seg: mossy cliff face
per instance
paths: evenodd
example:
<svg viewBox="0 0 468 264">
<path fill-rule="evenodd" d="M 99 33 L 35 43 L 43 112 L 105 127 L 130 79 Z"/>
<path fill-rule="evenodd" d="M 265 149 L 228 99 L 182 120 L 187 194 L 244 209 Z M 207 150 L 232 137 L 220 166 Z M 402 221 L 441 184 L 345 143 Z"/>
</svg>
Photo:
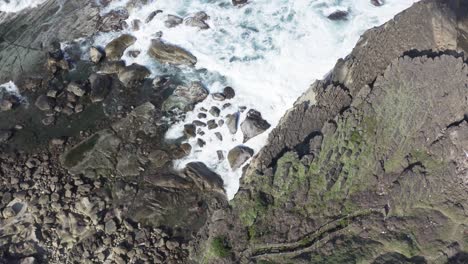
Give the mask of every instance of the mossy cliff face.
<svg viewBox="0 0 468 264">
<path fill-rule="evenodd" d="M 200 243 L 197 258 L 209 263 L 461 263 L 467 262 L 468 243 L 468 157 L 468 66 L 462 53 L 464 43 L 457 37 L 464 20 L 453 8 L 459 6 L 457 2 L 422 1 L 383 26 L 369 31 L 364 35 L 350 56 L 338 63 L 329 79 L 316 82 L 286 115 L 270 136 L 268 145 L 259 153 L 245 173 L 239 192 L 231 203 L 232 208 L 215 214 L 210 225 L 206 227 L 208 237 Z M 211 251 L 209 241 L 221 236 L 230 248 L 230 254 L 219 256 L 202 253 Z M 311 101 L 313 91 L 316 95 L 316 103 Z M 446 28 L 442 33 L 441 24 Z"/>
</svg>

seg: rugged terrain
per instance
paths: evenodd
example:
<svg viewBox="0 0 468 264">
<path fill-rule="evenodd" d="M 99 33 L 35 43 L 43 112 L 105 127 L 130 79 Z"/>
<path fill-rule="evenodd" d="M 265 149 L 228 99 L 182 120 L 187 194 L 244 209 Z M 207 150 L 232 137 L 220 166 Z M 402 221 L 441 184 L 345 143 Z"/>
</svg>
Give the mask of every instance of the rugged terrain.
<svg viewBox="0 0 468 264">
<path fill-rule="evenodd" d="M 172 76 L 149 77 L 149 70 L 138 64 L 126 65 L 120 59 L 125 49 L 135 41 L 131 35 L 122 35 L 103 48 L 87 47 L 88 56 L 82 56 L 83 42 L 73 42 L 80 37 L 91 37 L 99 31 L 120 31 L 124 25 L 125 13 L 116 12 L 101 16 L 100 8 L 108 2 L 50 0 L 38 8 L 15 14 L 0 14 L 0 82 L 14 80 L 21 95 L 1 93 L 0 106 L 0 263 L 377 263 L 468 263 L 468 66 L 465 55 L 468 50 L 468 5 L 461 1 L 426 0 L 414 5 L 384 25 L 366 32 L 349 56 L 339 61 L 326 79 L 313 83 L 270 135 L 268 143 L 245 168 L 241 187 L 235 198 L 228 203 L 221 178 L 201 163 L 191 163 L 182 171 L 173 171 L 172 161 L 188 154 L 192 147 L 181 140 L 166 142 L 163 136 L 171 123 L 209 95 L 201 83 L 182 83 Z M 149 54 L 156 60 L 171 64 L 196 64 L 196 58 L 187 51 L 155 38 Z M 242 129 L 246 141 L 270 127 L 259 112 L 251 109 L 242 125 L 234 115 L 225 119 L 231 129 Z M 233 168 L 241 167 L 253 153 L 239 145 L 227 156 Z M 185 137 L 196 136 L 196 127 L 222 125 L 219 121 L 186 125 Z M 199 13 L 187 20 L 204 30 L 205 14 Z M 222 94 L 211 94 L 221 100 L 230 100 L 236 93 L 228 86 Z M 174 26 L 182 20 L 171 16 L 166 26 Z M 209 114 L 218 117 L 220 109 L 210 109 Z M 128 9 L 142 1 L 130 1 Z M 66 48 L 58 44 L 68 41 Z"/>
</svg>

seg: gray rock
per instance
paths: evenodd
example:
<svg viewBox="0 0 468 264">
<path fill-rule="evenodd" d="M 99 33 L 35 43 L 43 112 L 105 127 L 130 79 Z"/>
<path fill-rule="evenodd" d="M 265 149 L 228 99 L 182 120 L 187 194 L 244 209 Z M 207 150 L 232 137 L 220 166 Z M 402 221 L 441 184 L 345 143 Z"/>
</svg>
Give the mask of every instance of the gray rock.
<svg viewBox="0 0 468 264">
<path fill-rule="evenodd" d="M 142 22 L 140 22 L 142 21 L 138 19 L 134 19 L 131 23 L 132 30 L 135 31 L 139 31 L 141 27 Z"/>
<path fill-rule="evenodd" d="M 201 11 L 199 12 L 198 12 L 194 15 L 186 18 L 185 21 L 185 25 L 198 28 L 201 30 L 205 30 L 210 28 L 208 24 L 206 22 L 209 18 L 209 17 L 205 12 Z"/>
<path fill-rule="evenodd" d="M 106 74 L 111 74 L 118 73 L 125 68 L 125 62 L 121 60 L 117 60 L 119 61 L 103 61 L 99 66 L 99 73 Z"/>
<path fill-rule="evenodd" d="M 219 108 L 215 106 L 212 106 L 210 110 L 209 111 L 210 114 L 215 117 L 219 117 L 220 113 L 221 112 Z"/>
<path fill-rule="evenodd" d="M 148 155 L 148 159 L 154 167 L 159 168 L 163 167 L 164 165 L 170 161 L 170 157 L 168 153 L 162 150 L 154 150 Z"/>
<path fill-rule="evenodd" d="M 247 115 L 246 119 L 242 122 L 241 127 L 241 132 L 242 130 L 244 136 L 243 143 L 247 142 L 250 139 L 264 132 L 272 126 L 267 122 L 267 121 L 262 118 L 261 113 L 253 109 L 251 109 L 247 114 Z"/>
<path fill-rule="evenodd" d="M 223 185 L 223 181 L 221 177 L 217 174 L 210 170 L 204 163 L 198 162 L 192 162 L 187 164 L 183 172 L 184 176 L 185 176 L 193 180 L 199 189 L 204 190 L 212 190 L 224 193 Z"/>
<path fill-rule="evenodd" d="M 232 4 L 235 6 L 246 4 L 248 1 L 249 0 L 232 0 Z"/>
<path fill-rule="evenodd" d="M 197 145 L 202 148 L 203 147 L 207 144 L 206 143 L 203 139 L 199 138 L 197 140 Z"/>
<path fill-rule="evenodd" d="M 149 48 L 148 53 L 151 57 L 155 59 L 161 63 L 167 63 L 177 65 L 183 65 L 192 66 L 197 63 L 197 58 L 189 52 L 182 48 L 172 44 L 166 43 L 159 39 L 153 39 Z"/>
<path fill-rule="evenodd" d="M 204 113 L 198 113 L 197 117 L 200 119 L 203 119 L 207 117 L 208 116 Z"/>
<path fill-rule="evenodd" d="M 41 95 L 36 99 L 35 104 L 35 105 L 39 110 L 44 111 L 48 111 L 52 109 L 54 104 L 52 99 L 48 97 L 45 95 Z"/>
<path fill-rule="evenodd" d="M 136 42 L 136 38 L 134 36 L 127 34 L 123 34 L 106 45 L 105 50 L 107 60 L 112 61 L 116 61 L 121 59 L 123 55 L 125 50 Z"/>
<path fill-rule="evenodd" d="M 375 6 L 380 6 L 384 5 L 384 0 L 370 0 L 371 4 L 373 4 Z"/>
<path fill-rule="evenodd" d="M 81 97 L 85 95 L 86 91 L 79 84 L 75 82 L 71 82 L 67 87 L 67 91 L 68 91 L 74 94 L 79 97 Z"/>
<path fill-rule="evenodd" d="M 90 94 L 90 100 L 94 103 L 103 101 L 107 96 L 109 93 L 111 89 L 112 82 L 112 78 L 111 77 L 107 75 L 98 74 L 92 73 L 89 78 L 90 88 L 91 89 Z"/>
<path fill-rule="evenodd" d="M 131 65 L 126 67 L 118 73 L 118 77 L 120 81 L 124 84 L 125 87 L 129 87 L 140 83 L 151 74 L 149 70 L 144 66 L 135 63 Z"/>
<path fill-rule="evenodd" d="M 165 22 L 165 26 L 169 28 L 172 28 L 177 26 L 183 23 L 183 19 L 180 17 L 173 15 L 168 15 L 166 20 Z"/>
<path fill-rule="evenodd" d="M 12 131 L 8 130 L 1 130 L 0 128 L 0 143 L 3 143 L 7 141 L 11 138 L 13 134 Z"/>
<path fill-rule="evenodd" d="M 236 170 L 240 168 L 243 164 L 253 156 L 254 152 L 253 150 L 248 147 L 244 146 L 237 146 L 228 152 L 228 161 L 232 169 L 232 170 Z"/>
<path fill-rule="evenodd" d="M 105 232 L 108 234 L 112 234 L 116 232 L 117 230 L 117 226 L 114 220 L 110 219 L 112 220 L 108 220 L 105 224 Z"/>
<path fill-rule="evenodd" d="M 103 59 L 105 55 L 103 51 L 96 47 L 91 47 L 89 53 L 90 59 L 93 63 L 97 64 L 98 63 Z"/>
<path fill-rule="evenodd" d="M 196 135 L 196 128 L 194 124 L 185 124 L 184 127 L 184 135 L 188 138 L 195 137 Z"/>
<path fill-rule="evenodd" d="M 213 93 L 212 96 L 213 99 L 217 101 L 224 101 L 226 99 L 224 95 L 225 94 L 219 93 Z"/>
<path fill-rule="evenodd" d="M 349 13 L 346 11 L 339 10 L 335 11 L 326 17 L 331 20 L 347 20 Z"/>
<path fill-rule="evenodd" d="M 226 99 L 231 99 L 235 97 L 235 92 L 233 88 L 228 86 L 224 88 L 223 93 Z"/>
<path fill-rule="evenodd" d="M 120 31 L 124 29 L 126 25 L 126 24 L 125 20 L 128 19 L 129 15 L 128 11 L 125 9 L 119 9 L 117 10 L 112 10 L 101 18 L 101 23 L 99 27 L 99 31 L 104 32 L 116 31 Z"/>
<path fill-rule="evenodd" d="M 206 127 L 207 125 L 207 124 L 203 122 L 198 120 L 195 120 L 191 123 L 194 125 L 200 127 Z"/>
<path fill-rule="evenodd" d="M 163 104 L 163 109 L 166 111 L 177 109 L 184 111 L 189 111 L 193 109 L 196 104 L 204 100 L 208 95 L 208 91 L 201 83 L 197 82 L 193 82 L 189 87 L 183 86 L 179 86 L 175 89 L 173 93 Z"/>
<path fill-rule="evenodd" d="M 156 15 L 163 12 L 162 10 L 158 10 L 151 12 L 148 16 L 145 21 L 145 23 L 148 23 L 152 21 Z"/>
<path fill-rule="evenodd" d="M 8 111 L 12 109 L 13 108 L 13 104 L 10 100 L 6 99 L 0 99 L 0 111 Z"/>
<path fill-rule="evenodd" d="M 224 125 L 225 121 L 223 119 L 219 119 L 221 120 L 218 120 L 218 126 L 221 127 Z"/>
<path fill-rule="evenodd" d="M 216 132 L 215 135 L 220 141 L 223 141 L 223 137 L 221 133 L 220 132 Z"/>
<path fill-rule="evenodd" d="M 217 152 L 218 160 L 220 160 L 221 161 L 225 159 L 224 154 L 222 150 L 218 150 Z"/>
<path fill-rule="evenodd" d="M 208 128 L 209 130 L 216 129 L 218 126 L 216 122 L 216 120 L 212 119 L 214 120 L 209 120 L 207 123 Z"/>
<path fill-rule="evenodd" d="M 237 111 L 236 113 L 230 114 L 226 116 L 226 124 L 231 134 L 236 134 L 238 129 L 239 118 L 239 114 Z"/>
</svg>

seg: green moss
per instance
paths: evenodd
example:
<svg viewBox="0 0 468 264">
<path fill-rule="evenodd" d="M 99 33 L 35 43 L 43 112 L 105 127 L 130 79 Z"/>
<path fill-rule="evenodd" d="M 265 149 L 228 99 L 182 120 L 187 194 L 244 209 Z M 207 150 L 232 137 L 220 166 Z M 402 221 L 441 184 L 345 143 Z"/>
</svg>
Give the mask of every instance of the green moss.
<svg viewBox="0 0 468 264">
<path fill-rule="evenodd" d="M 69 168 L 76 166 L 85 156 L 85 154 L 89 151 L 95 146 L 99 139 L 99 134 L 94 134 L 94 135 L 71 150 L 66 154 L 64 161 L 64 166 L 68 167 Z"/>
<path fill-rule="evenodd" d="M 221 258 L 225 258 L 231 255 L 231 248 L 228 242 L 226 237 L 222 236 L 218 236 L 214 238 L 213 238 L 211 242 L 210 252 L 215 256 Z"/>
</svg>

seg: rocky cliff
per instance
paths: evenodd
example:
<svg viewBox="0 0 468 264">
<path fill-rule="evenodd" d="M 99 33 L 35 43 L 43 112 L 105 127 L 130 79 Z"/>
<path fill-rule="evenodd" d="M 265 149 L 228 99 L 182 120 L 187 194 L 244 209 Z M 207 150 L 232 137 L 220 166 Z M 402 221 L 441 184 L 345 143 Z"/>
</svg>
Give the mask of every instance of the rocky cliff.
<svg viewBox="0 0 468 264">
<path fill-rule="evenodd" d="M 240 191 L 232 201 L 230 209 L 216 211 L 206 229 L 207 234 L 196 254 L 199 259 L 212 263 L 467 263 L 468 238 L 468 71 L 465 54 L 467 45 L 466 34 L 468 7 L 463 1 L 449 1 L 427 0 L 416 4 L 384 25 L 367 31 L 349 56 L 339 61 L 326 79 L 316 82 L 295 104 L 269 136 L 269 142 L 253 160 L 243 177 Z"/>
</svg>

